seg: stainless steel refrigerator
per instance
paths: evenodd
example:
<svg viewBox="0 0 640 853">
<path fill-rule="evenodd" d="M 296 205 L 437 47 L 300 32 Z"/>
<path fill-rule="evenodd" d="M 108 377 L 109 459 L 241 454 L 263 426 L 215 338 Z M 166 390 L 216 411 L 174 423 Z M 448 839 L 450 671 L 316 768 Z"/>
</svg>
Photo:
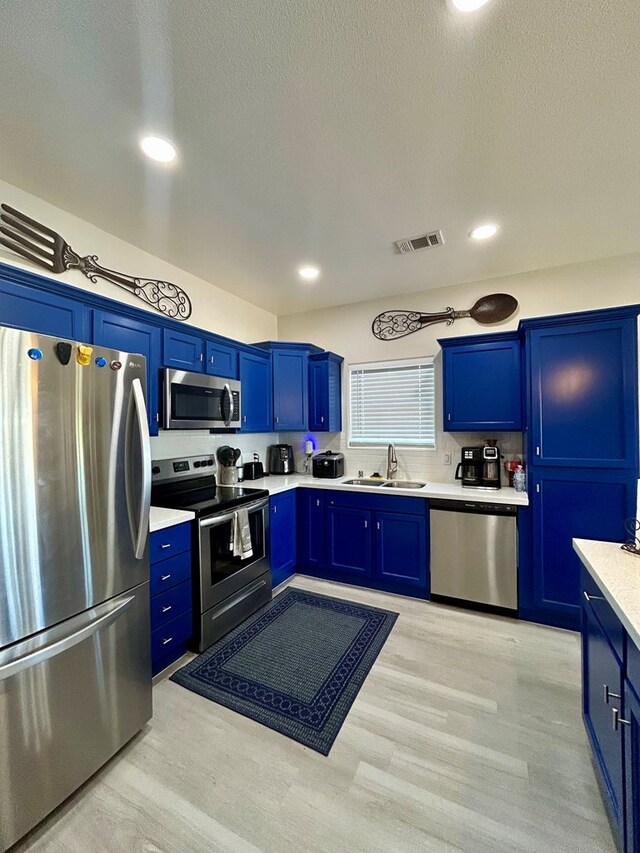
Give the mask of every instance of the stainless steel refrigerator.
<svg viewBox="0 0 640 853">
<path fill-rule="evenodd" d="M 146 369 L 144 357 L 0 327 L 0 850 L 4 851 L 67 797 L 147 723 L 151 716 L 148 526 L 151 464 L 144 394 Z"/>
</svg>

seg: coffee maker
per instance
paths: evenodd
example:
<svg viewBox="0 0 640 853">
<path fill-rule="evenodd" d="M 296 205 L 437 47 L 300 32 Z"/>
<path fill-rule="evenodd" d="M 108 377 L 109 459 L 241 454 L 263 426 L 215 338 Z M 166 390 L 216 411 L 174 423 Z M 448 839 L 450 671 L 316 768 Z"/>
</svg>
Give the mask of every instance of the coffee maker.
<svg viewBox="0 0 640 853">
<path fill-rule="evenodd" d="M 456 469 L 455 480 L 462 480 L 462 486 L 466 488 L 489 489 L 501 489 L 500 474 L 500 451 L 497 446 L 488 444 L 483 446 L 462 448 L 461 460 Z"/>
</svg>

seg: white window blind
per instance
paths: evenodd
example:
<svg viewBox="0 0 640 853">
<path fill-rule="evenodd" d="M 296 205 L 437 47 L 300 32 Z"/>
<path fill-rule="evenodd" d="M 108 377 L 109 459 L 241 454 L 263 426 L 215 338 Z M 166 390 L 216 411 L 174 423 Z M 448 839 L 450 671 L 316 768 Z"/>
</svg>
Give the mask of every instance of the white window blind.
<svg viewBox="0 0 640 853">
<path fill-rule="evenodd" d="M 349 369 L 349 445 L 375 445 L 392 443 L 428 447 L 435 447 L 435 402 L 433 357 L 419 359 L 351 365 Z"/>
</svg>

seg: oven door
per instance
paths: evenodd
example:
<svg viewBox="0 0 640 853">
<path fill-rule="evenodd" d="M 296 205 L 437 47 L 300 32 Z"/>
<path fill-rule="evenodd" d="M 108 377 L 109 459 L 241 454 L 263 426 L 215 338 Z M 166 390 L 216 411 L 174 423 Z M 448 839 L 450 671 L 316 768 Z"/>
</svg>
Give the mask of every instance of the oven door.
<svg viewBox="0 0 640 853">
<path fill-rule="evenodd" d="M 182 371 L 165 370 L 164 395 L 164 429 L 198 429 L 240 427 L 240 382 L 233 380 L 229 380 Z"/>
<path fill-rule="evenodd" d="M 269 550 L 269 527 L 268 498 L 238 508 L 247 510 L 251 537 L 252 555 L 246 559 L 233 556 L 232 533 L 236 510 L 200 520 L 199 527 L 199 553 L 201 614 L 205 612 L 233 594 L 270 569 Z"/>
</svg>

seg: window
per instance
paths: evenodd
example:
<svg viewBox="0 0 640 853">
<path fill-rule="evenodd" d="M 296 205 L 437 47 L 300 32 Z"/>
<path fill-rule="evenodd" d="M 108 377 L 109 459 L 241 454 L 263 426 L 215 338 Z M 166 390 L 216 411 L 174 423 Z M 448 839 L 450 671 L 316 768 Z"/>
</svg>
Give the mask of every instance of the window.
<svg viewBox="0 0 640 853">
<path fill-rule="evenodd" d="M 397 444 L 406 446 L 435 447 L 435 406 L 433 357 L 419 359 L 350 365 L 349 370 L 349 444 L 353 446 Z"/>
</svg>

